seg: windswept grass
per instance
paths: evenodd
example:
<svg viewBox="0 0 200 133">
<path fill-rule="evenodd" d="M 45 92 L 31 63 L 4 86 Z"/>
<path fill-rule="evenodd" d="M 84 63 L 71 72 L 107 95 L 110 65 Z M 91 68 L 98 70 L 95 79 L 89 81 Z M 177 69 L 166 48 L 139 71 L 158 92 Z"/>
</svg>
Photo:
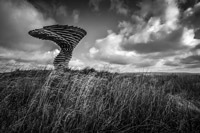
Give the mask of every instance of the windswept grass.
<svg viewBox="0 0 200 133">
<path fill-rule="evenodd" d="M 154 75 L 140 74 L 131 74 L 131 75 L 103 72 L 98 72 L 92 69 L 85 69 L 80 71 L 69 70 L 61 77 L 54 80 L 50 87 L 45 87 L 44 84 L 48 77 L 50 71 L 16 71 L 16 72 L 0 74 L 0 124 L 1 122 L 0 132 L 84 132 L 168 132 L 195 132 L 200 131 L 200 75 L 192 75 L 188 74 L 184 75 L 178 74 Z"/>
</svg>

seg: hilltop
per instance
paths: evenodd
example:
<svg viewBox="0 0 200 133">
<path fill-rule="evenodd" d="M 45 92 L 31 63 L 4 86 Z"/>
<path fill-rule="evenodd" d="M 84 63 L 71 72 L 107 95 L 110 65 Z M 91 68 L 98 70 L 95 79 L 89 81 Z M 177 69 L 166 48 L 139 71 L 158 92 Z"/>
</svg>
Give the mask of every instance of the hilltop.
<svg viewBox="0 0 200 133">
<path fill-rule="evenodd" d="M 0 121 L 1 125 L 0 130 L 2 132 L 195 132 L 200 130 L 200 82 L 200 75 L 196 74 L 147 74 L 143 73 L 131 74 L 110 73 L 105 71 L 98 72 L 93 69 L 87 69 L 81 70 L 66 70 L 66 73 L 54 81 L 50 88 L 46 88 L 44 84 L 47 79 L 51 71 L 49 70 L 33 70 L 23 71 L 19 70 L 12 72 L 0 74 Z"/>
</svg>

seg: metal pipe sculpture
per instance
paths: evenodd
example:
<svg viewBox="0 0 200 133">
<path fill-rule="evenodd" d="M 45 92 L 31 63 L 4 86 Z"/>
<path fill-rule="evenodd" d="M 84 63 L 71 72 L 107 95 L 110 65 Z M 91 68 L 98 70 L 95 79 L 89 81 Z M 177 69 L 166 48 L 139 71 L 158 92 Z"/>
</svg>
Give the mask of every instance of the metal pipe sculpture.
<svg viewBox="0 0 200 133">
<path fill-rule="evenodd" d="M 60 53 L 58 55 L 55 59 L 53 63 L 56 70 L 61 68 L 62 69 L 68 67 L 68 64 L 71 58 L 73 50 L 82 38 L 87 34 L 86 31 L 81 28 L 72 26 L 64 25 L 53 25 L 49 26 L 44 26 L 44 27 L 40 29 L 36 29 L 31 31 L 29 31 L 29 34 L 34 37 L 45 40 L 49 40 L 55 42 L 61 49 Z"/>
<path fill-rule="evenodd" d="M 87 33 L 84 29 L 77 27 L 65 25 L 53 25 L 49 26 L 44 26 L 43 28 L 39 29 L 32 30 L 28 32 L 31 36 L 44 40 L 49 40 L 55 42 L 61 49 L 60 53 L 57 56 L 54 60 L 53 65 L 54 65 L 54 69 L 53 74 L 51 72 L 50 76 L 54 75 L 58 76 L 63 73 L 65 68 L 68 68 L 68 65 L 70 60 L 72 56 L 72 52 L 79 42 Z"/>
</svg>

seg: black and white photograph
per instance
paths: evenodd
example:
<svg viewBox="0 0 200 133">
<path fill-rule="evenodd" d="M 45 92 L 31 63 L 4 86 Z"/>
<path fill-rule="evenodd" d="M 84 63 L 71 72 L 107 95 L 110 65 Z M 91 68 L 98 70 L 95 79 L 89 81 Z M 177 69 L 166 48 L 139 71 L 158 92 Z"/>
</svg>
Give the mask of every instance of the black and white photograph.
<svg viewBox="0 0 200 133">
<path fill-rule="evenodd" d="M 200 0 L 0 0 L 0 133 L 200 133 Z"/>
</svg>

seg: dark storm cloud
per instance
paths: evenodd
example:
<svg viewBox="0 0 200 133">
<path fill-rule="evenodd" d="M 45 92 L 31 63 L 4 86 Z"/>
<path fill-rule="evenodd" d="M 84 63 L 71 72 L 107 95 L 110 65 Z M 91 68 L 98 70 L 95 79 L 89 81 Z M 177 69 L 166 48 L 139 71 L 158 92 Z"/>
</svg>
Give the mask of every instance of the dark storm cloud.
<svg viewBox="0 0 200 133">
<path fill-rule="evenodd" d="M 89 6 L 94 7 L 92 8 L 96 11 L 99 11 L 99 5 L 102 0 L 89 0 Z"/>
<path fill-rule="evenodd" d="M 179 6 L 180 9 L 184 11 L 188 9 L 189 8 L 194 7 L 194 5 L 196 5 L 199 1 L 200 3 L 200 0 L 177 0 L 177 2 Z"/>
<path fill-rule="evenodd" d="M 53 18 L 56 22 L 61 24 L 66 23 L 70 21 L 71 20 L 67 18 L 70 18 L 72 13 L 67 4 L 63 3 L 65 2 L 61 0 L 56 1 L 54 0 L 45 1 L 47 0 L 26 0 L 30 3 L 47 19 L 49 18 Z"/>
<path fill-rule="evenodd" d="M 195 34 L 194 32 L 195 35 L 194 38 L 196 39 L 200 39 L 200 28 L 199 26 L 197 30 L 195 30 Z"/>
<path fill-rule="evenodd" d="M 33 38 L 28 35 L 28 31 L 34 28 L 39 27 L 45 24 L 49 24 L 53 23 L 53 20 L 45 20 L 42 15 L 37 12 L 32 6 L 25 2 L 21 1 L 15 2 L 8 0 L 9 1 L 4 0 L 0 0 L 0 19 L 1 17 L 0 26 L 0 47 L 11 49 L 27 51 L 29 51 L 41 49 L 49 49 L 56 48 L 51 44 L 46 47 L 43 45 L 42 41 Z"/>
<path fill-rule="evenodd" d="M 109 58 L 104 59 L 103 61 L 106 61 L 106 59 L 108 63 L 109 62 L 111 64 L 124 65 L 130 64 L 129 63 L 129 62 L 123 59 L 119 59 L 115 57 L 111 59 Z"/>
<path fill-rule="evenodd" d="M 200 49 L 200 44 L 196 45 L 193 49 L 192 47 L 192 51 Z"/>
<path fill-rule="evenodd" d="M 178 61 L 179 61 L 178 65 L 179 63 L 179 66 L 181 66 L 185 68 L 200 68 L 200 55 L 196 54 L 192 55 L 191 55 L 184 58 L 180 58 Z"/>
<path fill-rule="evenodd" d="M 120 15 L 126 15 L 124 16 L 132 15 L 129 13 L 132 13 L 138 10 L 139 8 L 140 10 L 139 4 L 143 4 L 143 0 L 133 0 L 135 1 L 131 0 L 89 0 L 89 6 L 95 11 L 102 11 L 104 10 L 109 11 L 111 10 Z"/>
<path fill-rule="evenodd" d="M 185 66 L 185 68 L 200 68 L 200 63 L 196 64 L 190 64 Z"/>
<path fill-rule="evenodd" d="M 165 10 L 167 6 L 165 2 L 158 0 L 143 0 L 143 1 L 139 3 L 139 5 L 140 9 L 136 12 L 135 13 L 135 14 L 140 16 L 144 18 L 147 22 L 151 17 L 155 16 L 153 17 L 161 17 L 163 20 L 162 16 L 165 14 Z"/>
<path fill-rule="evenodd" d="M 169 66 L 180 66 L 182 64 L 172 61 L 166 61 L 164 64 L 164 65 Z"/>
<path fill-rule="evenodd" d="M 194 29 L 200 28 L 200 22 L 199 24 L 200 20 L 200 3 L 195 3 L 195 5 L 191 7 L 189 7 L 185 10 L 183 14 L 183 18 L 182 23 L 187 26 L 191 28 L 196 28 Z"/>
<path fill-rule="evenodd" d="M 180 42 L 180 40 L 182 36 L 183 32 L 183 28 L 181 28 L 174 31 L 168 35 L 163 38 L 156 40 L 150 41 L 146 43 L 135 43 L 130 40 L 123 42 L 121 46 L 124 50 L 129 51 L 135 51 L 139 53 L 145 54 L 146 53 L 163 52 L 173 51 L 180 50 L 186 48 L 186 46 L 183 46 Z M 151 38 L 150 40 L 152 40 Z"/>
<path fill-rule="evenodd" d="M 97 55 L 92 59 L 94 59 L 99 60 L 105 62 L 107 62 L 111 64 L 120 65 L 124 66 L 125 65 L 132 65 L 133 67 L 140 68 L 149 67 L 154 65 L 157 63 L 153 60 L 149 59 L 143 59 L 139 61 L 134 61 L 133 59 L 125 57 L 126 56 L 116 55 L 112 55 L 108 57 L 109 56 L 100 56 L 99 54 Z"/>
<path fill-rule="evenodd" d="M 147 60 L 143 61 L 131 64 L 137 68 L 142 68 L 154 66 L 156 63 L 156 61 L 152 60 Z"/>
<path fill-rule="evenodd" d="M 108 11 L 108 9 L 111 10 L 115 11 L 117 14 L 124 15 L 129 15 L 127 14 L 131 11 L 130 9 L 131 7 L 133 11 L 135 9 L 133 8 L 138 8 L 137 3 L 141 2 L 139 1 L 141 0 L 133 0 L 135 1 L 127 0 L 89 0 L 89 6 L 93 8 L 92 9 L 95 11 L 106 10 Z"/>
<path fill-rule="evenodd" d="M 100 57 L 99 59 L 103 61 L 108 62 L 112 64 L 125 65 L 130 64 L 130 60 L 126 60 L 128 59 L 121 57 L 123 56 L 112 56 L 110 57 L 105 57 L 107 58 Z"/>
<path fill-rule="evenodd" d="M 192 55 L 190 56 L 189 56 L 180 60 L 181 63 L 184 64 L 200 64 L 200 55 Z"/>
<path fill-rule="evenodd" d="M 152 53 L 142 54 L 143 56 L 143 58 L 147 58 L 156 60 L 160 59 L 164 59 L 170 57 L 176 57 L 176 56 L 181 54 L 182 53 L 181 49 L 180 51 L 176 50 L 178 51 L 174 51 L 162 52 L 158 52 Z"/>
<path fill-rule="evenodd" d="M 124 15 L 128 15 L 129 11 L 129 9 L 127 5 L 125 4 L 123 0 L 111 0 L 111 5 L 110 9 L 112 10 L 116 10 L 117 13 Z"/>
</svg>

